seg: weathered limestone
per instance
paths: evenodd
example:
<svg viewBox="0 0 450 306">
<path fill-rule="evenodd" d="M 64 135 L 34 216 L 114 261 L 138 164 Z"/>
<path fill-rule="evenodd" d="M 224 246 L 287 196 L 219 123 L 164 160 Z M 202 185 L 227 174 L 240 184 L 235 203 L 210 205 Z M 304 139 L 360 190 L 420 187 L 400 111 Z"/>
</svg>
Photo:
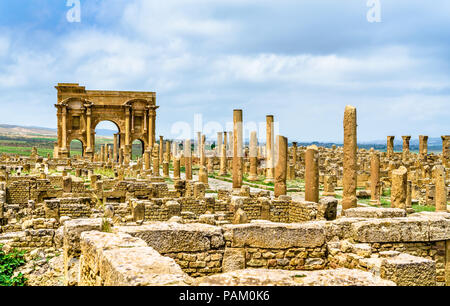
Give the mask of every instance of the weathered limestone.
<svg viewBox="0 0 450 306">
<path fill-rule="evenodd" d="M 378 152 L 376 152 L 372 147 L 371 152 L 371 203 L 377 205 L 381 205 L 380 198 L 381 197 L 380 190 L 380 156 Z"/>
<path fill-rule="evenodd" d="M 257 167 L 258 160 L 257 159 L 257 135 L 256 131 L 253 131 L 252 133 L 251 131 L 250 142 L 249 158 L 250 162 L 250 171 L 248 179 L 250 181 L 254 181 L 258 180 Z"/>
<path fill-rule="evenodd" d="M 357 186 L 357 117 L 356 108 L 352 106 L 346 106 L 344 117 L 344 145 L 343 152 L 344 150 L 343 161 L 343 193 L 342 208 L 343 210 L 355 207 L 357 206 L 356 188 Z"/>
<path fill-rule="evenodd" d="M 420 135 L 419 138 L 419 150 L 420 158 L 424 161 L 426 161 L 428 153 L 428 136 Z"/>
<path fill-rule="evenodd" d="M 317 146 L 313 145 L 308 147 L 305 154 L 305 201 L 317 203 L 319 202 L 319 154 Z"/>
<path fill-rule="evenodd" d="M 301 271 L 301 275 L 298 271 L 289 271 L 274 269 L 227 269 L 224 273 L 200 278 L 196 281 L 199 286 L 395 286 L 394 282 L 380 278 L 369 272 L 358 270 L 340 268 L 342 269 L 314 271 Z M 238 252 L 242 249 L 236 249 L 236 255 L 228 261 L 231 263 L 241 260 Z"/>
<path fill-rule="evenodd" d="M 243 174 L 243 123 L 242 110 L 234 110 L 233 115 L 234 130 L 233 131 L 234 138 L 233 151 L 233 188 L 241 188 L 242 184 Z"/>
<path fill-rule="evenodd" d="M 286 182 L 287 176 L 286 171 L 287 163 L 288 149 L 288 145 L 287 138 L 279 135 L 277 137 L 277 161 L 275 171 L 275 180 L 274 193 L 275 197 L 279 197 L 279 196 L 287 194 L 287 189 Z"/>
<path fill-rule="evenodd" d="M 394 142 L 395 136 L 387 136 L 387 156 L 389 159 L 393 157 L 394 155 Z"/>
<path fill-rule="evenodd" d="M 274 136 L 273 132 L 274 124 L 274 119 L 273 115 L 267 115 L 266 118 L 266 178 L 264 182 L 269 183 L 274 181 L 274 173 L 273 154 L 273 150 Z"/>
<path fill-rule="evenodd" d="M 435 199 L 436 211 L 447 211 L 447 194 L 446 179 L 446 175 L 444 166 L 440 165 L 438 165 L 434 167 L 433 172 L 435 188 Z"/>
<path fill-rule="evenodd" d="M 191 140 L 187 139 L 185 140 L 184 149 L 185 169 L 186 180 L 192 180 L 192 164 L 191 145 Z"/>
<path fill-rule="evenodd" d="M 401 208 L 406 210 L 407 190 L 407 170 L 403 165 L 398 169 L 393 171 L 392 174 L 391 200 L 391 208 Z"/>
</svg>

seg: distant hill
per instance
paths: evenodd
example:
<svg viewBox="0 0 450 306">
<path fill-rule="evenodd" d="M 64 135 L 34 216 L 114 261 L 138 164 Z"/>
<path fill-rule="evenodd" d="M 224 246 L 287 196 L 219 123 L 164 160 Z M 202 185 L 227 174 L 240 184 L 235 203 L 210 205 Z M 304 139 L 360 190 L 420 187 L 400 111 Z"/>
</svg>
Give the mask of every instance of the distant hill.
<svg viewBox="0 0 450 306">
<path fill-rule="evenodd" d="M 50 136 L 55 137 L 57 134 L 57 130 L 52 128 L 48 128 L 31 126 L 22 126 L 16 125 L 0 124 L 0 135 L 7 136 L 20 136 L 24 137 L 43 136 Z M 112 137 L 118 131 L 103 129 L 96 129 L 96 136 Z"/>
</svg>

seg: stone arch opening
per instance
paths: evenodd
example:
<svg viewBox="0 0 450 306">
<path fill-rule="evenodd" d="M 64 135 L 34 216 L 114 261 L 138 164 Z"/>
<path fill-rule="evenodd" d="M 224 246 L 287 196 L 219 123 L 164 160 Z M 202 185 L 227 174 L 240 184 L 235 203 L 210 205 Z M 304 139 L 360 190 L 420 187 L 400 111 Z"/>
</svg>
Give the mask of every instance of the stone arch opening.
<svg viewBox="0 0 450 306">
<path fill-rule="evenodd" d="M 110 158 L 114 161 L 118 161 L 119 157 L 119 149 L 121 146 L 120 128 L 118 124 L 112 120 L 98 120 L 94 126 L 94 133 L 95 137 L 93 137 L 94 143 L 95 153 L 100 153 L 103 146 L 103 151 L 106 155 L 104 159 L 107 160 Z"/>
<path fill-rule="evenodd" d="M 78 155 L 84 157 L 85 147 L 82 140 L 78 139 L 72 139 L 70 143 L 69 150 L 69 156 L 74 156 Z"/>
<path fill-rule="evenodd" d="M 132 158 L 133 160 L 137 160 L 138 158 L 142 158 L 143 155 L 145 151 L 145 143 L 143 140 L 139 139 L 135 139 L 132 144 Z"/>
</svg>

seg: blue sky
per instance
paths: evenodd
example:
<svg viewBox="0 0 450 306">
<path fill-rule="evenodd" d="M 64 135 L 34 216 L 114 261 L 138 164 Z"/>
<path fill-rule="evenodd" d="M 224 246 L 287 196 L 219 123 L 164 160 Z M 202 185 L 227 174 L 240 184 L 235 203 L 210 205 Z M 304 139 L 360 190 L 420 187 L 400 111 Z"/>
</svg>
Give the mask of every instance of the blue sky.
<svg viewBox="0 0 450 306">
<path fill-rule="evenodd" d="M 53 87 L 59 82 L 77 82 L 91 89 L 156 91 L 158 106 L 157 133 L 170 137 L 172 124 L 178 121 L 193 123 L 194 114 L 201 113 L 204 121 L 217 121 L 223 124 L 232 119 L 232 109 L 239 108 L 244 110 L 244 121 L 264 122 L 266 114 L 273 114 L 279 123 L 279 132 L 293 141 L 341 141 L 344 105 L 350 104 L 358 107 L 359 141 L 383 139 L 388 135 L 428 135 L 436 137 L 450 132 L 450 1 L 434 0 L 433 4 L 420 0 L 381 0 L 381 23 L 368 23 L 366 16 L 369 9 L 365 0 L 167 0 L 163 1 L 111 0 L 81 0 L 81 23 L 71 23 L 66 20 L 67 0 L 7 0 L 0 2 L 0 123 L 56 127 L 56 91 Z"/>
</svg>

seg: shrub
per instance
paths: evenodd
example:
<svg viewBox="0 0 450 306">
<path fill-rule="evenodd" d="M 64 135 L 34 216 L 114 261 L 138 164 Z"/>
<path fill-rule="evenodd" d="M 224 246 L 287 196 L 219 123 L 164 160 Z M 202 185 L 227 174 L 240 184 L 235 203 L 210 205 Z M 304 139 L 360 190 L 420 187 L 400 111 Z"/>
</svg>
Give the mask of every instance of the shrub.
<svg viewBox="0 0 450 306">
<path fill-rule="evenodd" d="M 15 249 L 8 254 L 2 251 L 2 245 L 0 245 L 0 286 L 24 286 L 27 280 L 21 272 L 17 276 L 13 277 L 15 270 L 26 263 L 24 257 L 25 251 L 19 251 Z"/>
</svg>

